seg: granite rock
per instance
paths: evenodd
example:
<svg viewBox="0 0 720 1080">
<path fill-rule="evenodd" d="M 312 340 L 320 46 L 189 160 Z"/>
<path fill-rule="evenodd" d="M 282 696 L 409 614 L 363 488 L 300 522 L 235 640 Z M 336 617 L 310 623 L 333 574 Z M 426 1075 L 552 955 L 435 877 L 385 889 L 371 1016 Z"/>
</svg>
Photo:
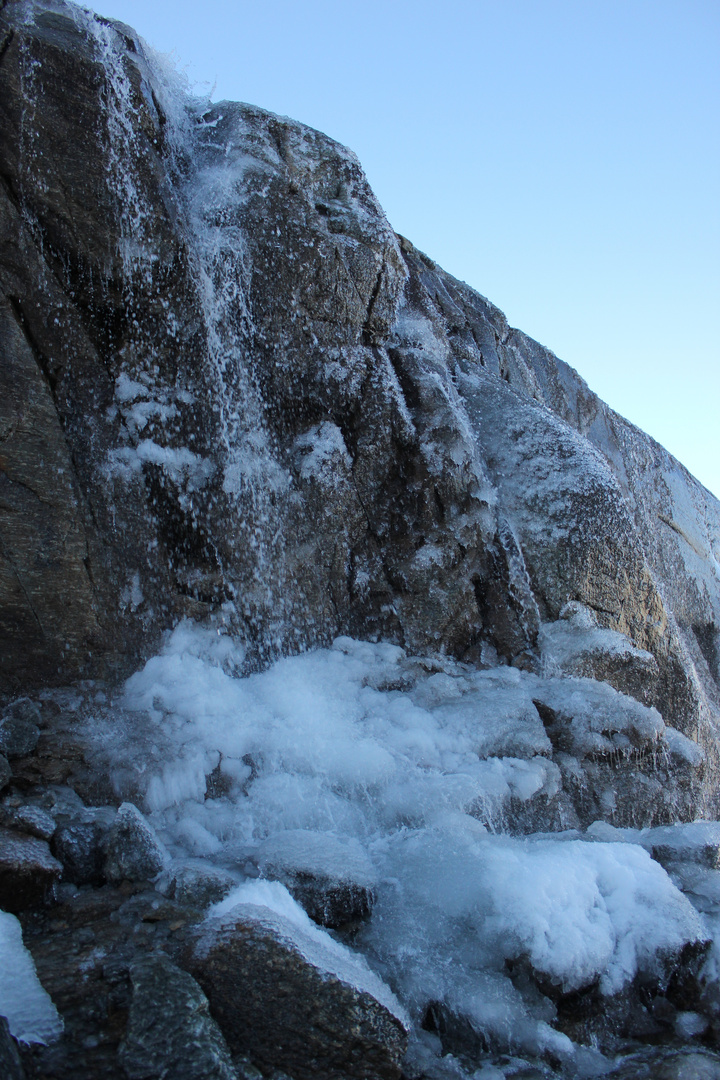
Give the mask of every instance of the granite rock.
<svg viewBox="0 0 720 1080">
<path fill-rule="evenodd" d="M 53 857 L 47 842 L 36 837 L 0 828 L 0 908 L 13 913 L 41 904 L 46 898 L 51 888 L 61 877 L 63 868 L 60 862 Z"/>
</svg>

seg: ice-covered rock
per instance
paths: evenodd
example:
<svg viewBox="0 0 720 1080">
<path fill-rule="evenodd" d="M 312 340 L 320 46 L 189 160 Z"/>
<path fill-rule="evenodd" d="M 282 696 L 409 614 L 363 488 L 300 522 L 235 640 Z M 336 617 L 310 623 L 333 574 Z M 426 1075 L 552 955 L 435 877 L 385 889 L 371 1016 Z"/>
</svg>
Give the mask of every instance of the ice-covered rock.
<svg viewBox="0 0 720 1080">
<path fill-rule="evenodd" d="M 45 840 L 50 840 L 56 828 L 55 818 L 46 810 L 41 807 L 33 805 L 25 805 L 16 798 L 0 805 L 0 825 L 18 831 L 27 833 Z M 19 806 L 14 804 L 19 802 Z"/>
<path fill-rule="evenodd" d="M 168 866 L 155 885 L 164 895 L 179 902 L 202 910 L 222 900 L 237 884 L 237 878 L 221 868 L 214 867 L 201 860 Z"/>
<path fill-rule="evenodd" d="M 167 860 L 167 855 L 154 830 L 139 810 L 132 803 L 122 803 L 108 832 L 105 851 L 104 874 L 111 881 L 133 880 L 138 881 L 154 879 L 163 868 Z"/>
<path fill-rule="evenodd" d="M 329 833 L 306 830 L 289 830 L 272 836 L 261 845 L 256 857 L 258 865 L 266 876 L 282 881 L 293 896 L 315 922 L 330 928 L 339 928 L 370 915 L 375 897 L 377 877 L 371 861 L 359 842 L 354 839 L 341 839 Z"/>
<path fill-rule="evenodd" d="M 720 823 L 713 821 L 697 821 L 645 829 L 639 835 L 639 842 L 651 852 L 653 858 L 665 866 L 678 862 L 689 862 L 715 870 L 720 869 Z"/>
<path fill-rule="evenodd" d="M 626 634 L 599 626 L 594 611 L 577 602 L 571 602 L 564 606 L 557 621 L 540 626 L 538 640 L 544 669 L 549 675 L 562 673 L 571 676 L 586 677 L 608 683 L 624 694 L 628 694 L 647 704 L 657 700 L 659 672 L 657 661 L 651 652 L 636 647 Z"/>
<path fill-rule="evenodd" d="M 185 962 L 207 994 L 213 1011 L 233 1052 L 246 1052 L 261 1069 L 278 1068 L 301 1080 L 334 1074 L 366 1080 L 400 1080 L 400 1063 L 407 1044 L 407 1017 L 392 993 L 358 955 L 335 941 L 313 924 L 280 883 L 258 882 L 240 887 L 212 911 L 208 920 L 196 931 Z"/>
<path fill-rule="evenodd" d="M 42 719 L 27 697 L 4 708 L 0 745 L 13 759 L 15 790 L 54 819 L 53 847 L 64 863 L 68 954 L 59 962 L 49 923 L 35 944 L 74 1018 L 68 1059 L 113 1071 L 120 1028 L 91 1018 L 97 1002 L 72 996 L 87 975 L 105 1017 L 126 1015 L 131 943 L 166 942 L 245 874 L 282 879 L 318 920 L 335 924 L 371 910 L 351 940 L 402 994 L 439 1077 L 457 1066 L 438 1057 L 443 1039 L 482 1066 L 482 1046 L 526 1053 L 546 1075 L 558 1060 L 581 1062 L 571 1038 L 601 1038 L 572 1015 L 571 998 L 632 1038 L 685 1038 L 718 998 L 693 999 L 693 970 L 720 909 L 713 842 L 641 837 L 641 829 L 718 813 L 720 750 L 720 512 L 717 502 L 662 449 L 603 405 L 568 366 L 508 324 L 500 311 L 392 232 L 353 154 L 320 133 L 252 106 L 195 99 L 130 29 L 61 0 L 16 0 L 0 5 L 0 436 L 4 452 L 0 480 L 0 694 L 41 693 Z M 237 958 L 275 956 L 291 1002 L 315 996 L 338 1033 L 323 1050 L 351 1073 L 347 1015 L 383 1028 L 377 1075 L 397 1073 L 404 1023 L 368 965 L 309 922 L 277 880 L 244 883 L 242 919 L 214 923 L 205 958 L 226 994 L 221 1003 L 235 1051 L 246 1037 L 229 1017 L 241 996 L 253 1006 L 263 1070 L 312 1070 L 280 1060 L 263 1009 L 274 1001 L 270 975 L 255 983 Z M 111 828 L 59 783 L 73 786 L 89 803 L 125 800 Z M 313 1017 L 297 1012 L 292 1054 L 305 1054 Z M 37 813 L 23 810 L 10 824 L 48 833 Z M 663 995 L 682 968 L 689 991 Z M 702 976 L 710 983 L 720 970 L 714 951 Z M 46 688 L 62 679 L 83 679 L 68 690 Z M 119 700 L 112 685 L 135 669 Z M 588 1049 L 579 1073 L 601 1065 Z M 11 779 L 0 755 L 0 787 Z"/>
<path fill-rule="evenodd" d="M 668 454 L 601 403 L 570 368 L 517 330 L 484 298 L 454 279 L 391 230 L 353 154 L 319 133 L 251 106 L 193 100 L 133 33 L 60 0 L 22 0 L 2 8 L 0 171 L 8 180 L 0 196 L 6 243 L 0 266 L 0 333 L 3 342 L 4 534 L 2 680 L 37 681 L 113 668 L 118 654 L 141 654 L 183 616 L 225 625 L 244 640 L 248 665 L 345 634 L 391 640 L 411 650 L 538 670 L 537 642 L 576 675 L 600 677 L 658 710 L 666 722 L 715 753 L 718 692 L 718 504 Z M 43 152 L 28 157 L 19 150 L 30 137 Z M 35 559 L 36 536 L 44 536 L 44 560 Z M 71 93 L 63 74 L 70 62 L 74 73 Z M 579 625 L 593 611 L 599 625 Z"/>
</svg>

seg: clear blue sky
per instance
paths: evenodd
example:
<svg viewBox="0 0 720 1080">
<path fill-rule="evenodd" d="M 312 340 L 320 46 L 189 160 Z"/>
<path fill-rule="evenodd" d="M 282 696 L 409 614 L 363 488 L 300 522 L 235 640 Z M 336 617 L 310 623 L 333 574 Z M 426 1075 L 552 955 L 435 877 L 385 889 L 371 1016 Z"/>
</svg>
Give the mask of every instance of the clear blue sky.
<svg viewBox="0 0 720 1080">
<path fill-rule="evenodd" d="M 394 228 L 504 310 L 509 320 L 569 362 L 608 403 L 661 442 L 720 497 L 720 351 L 716 326 L 720 305 L 720 5 L 716 0 L 346 0 L 253 0 L 98 0 L 93 9 L 131 24 L 158 51 L 174 51 L 193 81 L 216 86 L 212 97 L 247 101 L 311 124 L 355 150 Z"/>
</svg>

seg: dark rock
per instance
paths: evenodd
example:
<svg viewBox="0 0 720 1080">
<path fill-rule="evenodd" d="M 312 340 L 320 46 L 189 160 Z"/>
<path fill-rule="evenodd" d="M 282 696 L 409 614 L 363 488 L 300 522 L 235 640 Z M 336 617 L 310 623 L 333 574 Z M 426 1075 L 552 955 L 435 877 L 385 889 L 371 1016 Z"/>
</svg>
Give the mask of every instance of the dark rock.
<svg viewBox="0 0 720 1080">
<path fill-rule="evenodd" d="M 13 913 L 43 903 L 54 883 L 58 881 L 62 873 L 63 867 L 52 855 L 47 842 L 34 837 L 0 828 L 0 908 Z"/>
<path fill-rule="evenodd" d="M 400 1080 L 400 1063 L 408 1042 L 405 1022 L 394 1012 L 391 995 L 358 958 L 345 949 L 341 957 L 267 909 L 242 905 L 223 918 L 208 921 L 195 932 L 184 961 L 209 997 L 211 1008 L 233 1053 L 246 1053 L 264 1073 L 274 1069 L 286 1070 L 296 1080 L 309 1080 L 318 1076 L 338 1076 L 368 1080 Z M 328 940 L 335 950 L 342 948 Z"/>
<path fill-rule="evenodd" d="M 12 777 L 12 769 L 5 755 L 0 754 L 0 791 L 7 786 Z"/>
<path fill-rule="evenodd" d="M 688 822 L 646 830 L 641 837 L 641 842 L 651 853 L 652 857 L 667 869 L 673 868 L 678 864 L 692 864 L 714 870 L 720 869 L 720 823 L 709 821 Z"/>
<path fill-rule="evenodd" d="M 63 864 L 65 877 L 76 884 L 99 884 L 103 880 L 106 855 L 106 841 L 108 826 L 97 820 L 81 820 L 58 826 L 52 841 L 52 851 L 56 858 Z"/>
<path fill-rule="evenodd" d="M 639 1051 L 623 1059 L 611 1073 L 613 1080 L 720 1080 L 720 1056 L 710 1051 L 695 1049 L 670 1049 L 663 1046 Z"/>
<path fill-rule="evenodd" d="M 375 873 L 371 862 L 357 841 L 341 840 L 331 835 L 300 830 L 290 830 L 272 837 L 261 846 L 255 858 L 264 875 L 281 881 L 314 921 L 323 926 L 338 929 L 370 916 L 375 899 Z"/>
<path fill-rule="evenodd" d="M 165 896 L 192 907 L 203 909 L 223 899 L 237 884 L 237 880 L 224 870 L 198 863 L 172 867 L 162 875 L 156 886 Z"/>
<path fill-rule="evenodd" d="M 29 699 L 25 698 L 16 701 L 7 706 L 0 719 L 0 752 L 10 758 L 23 757 L 32 753 L 37 746 L 40 735 L 39 723 L 41 719 L 39 710 Z"/>
<path fill-rule="evenodd" d="M 356 884 L 351 882 L 339 882 L 330 878 L 299 873 L 282 879 L 293 896 L 313 920 L 320 925 L 333 929 L 340 929 L 370 916 L 375 898 L 374 890 L 365 885 Z"/>
<path fill-rule="evenodd" d="M 0 1077 L 4 1080 L 25 1080 L 25 1074 L 16 1041 L 10 1033 L 7 1020 L 4 1016 L 0 1016 Z"/>
<path fill-rule="evenodd" d="M 55 820 L 49 812 L 38 806 L 30 805 L 21 805 L 17 807 L 2 805 L 0 809 L 0 825 L 38 837 L 45 840 L 50 840 L 56 828 Z"/>
<path fill-rule="evenodd" d="M 132 803 L 123 803 L 118 810 L 116 817 L 108 833 L 104 871 L 106 878 L 110 881 L 117 882 L 125 880 L 136 881 L 153 880 L 164 867 L 167 856 L 153 829 L 138 809 Z"/>
<path fill-rule="evenodd" d="M 438 1036 L 442 1042 L 443 1052 L 476 1060 L 490 1049 L 488 1043 L 484 1036 L 476 1029 L 468 1018 L 457 1014 L 444 1003 L 439 1001 L 430 1001 L 426 1007 L 422 1019 L 422 1028 Z"/>
<path fill-rule="evenodd" d="M 220 1029 L 209 1013 L 208 1001 L 199 986 L 191 976 L 177 968 L 165 955 L 158 954 L 134 963 L 130 970 L 132 995 L 125 1038 L 119 1049 L 119 1058 L 130 1080 L 162 1080 L 168 1076 L 176 1080 L 237 1080 L 237 1076 Z"/>
</svg>

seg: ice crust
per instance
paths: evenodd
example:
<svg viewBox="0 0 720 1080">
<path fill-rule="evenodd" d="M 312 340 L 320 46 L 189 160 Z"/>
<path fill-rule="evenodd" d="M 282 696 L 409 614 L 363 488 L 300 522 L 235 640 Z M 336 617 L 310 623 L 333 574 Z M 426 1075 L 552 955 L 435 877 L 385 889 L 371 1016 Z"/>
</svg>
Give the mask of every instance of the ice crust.
<svg viewBox="0 0 720 1080">
<path fill-rule="evenodd" d="M 640 746 L 661 747 L 666 729 L 659 714 L 605 685 L 586 678 L 542 677 L 507 667 L 479 671 L 451 661 L 407 657 L 398 646 L 339 638 L 332 647 L 281 660 L 266 671 L 241 677 L 243 651 L 223 634 L 184 622 L 168 637 L 162 651 L 126 682 L 124 708 L 137 716 L 142 712 L 164 747 L 157 764 L 138 762 L 149 817 L 176 860 L 203 857 L 236 873 L 272 877 L 274 865 L 344 881 L 353 872 L 372 884 L 377 898 L 372 917 L 353 942 L 417 1021 L 429 1000 L 443 1001 L 497 1043 L 526 1052 L 572 1053 L 573 1043 L 551 1027 L 555 1009 L 548 997 L 525 997 L 508 977 L 508 964 L 529 964 L 536 976 L 566 992 L 597 983 L 603 994 L 619 993 L 639 972 L 659 971 L 660 959 L 710 935 L 700 916 L 647 849 L 653 844 L 638 831 L 601 826 L 594 830 L 515 838 L 502 832 L 508 803 L 553 798 L 561 782 L 545 727 L 533 702 L 541 700 L 566 718 L 578 754 Z M 303 940 L 323 943 L 338 964 L 337 943 L 309 920 L 280 883 L 261 879 L 244 883 L 211 912 L 216 919 L 242 903 L 271 911 Z M 222 782 L 215 797 L 207 790 L 208 774 Z"/>
<path fill-rule="evenodd" d="M 63 1029 L 63 1024 L 51 999 L 39 981 L 31 955 L 23 943 L 21 925 L 14 915 L 0 911 L 0 996 L 0 1015 L 7 1017 L 11 1034 L 20 1042 L 46 1044 L 60 1037 Z"/>
</svg>

